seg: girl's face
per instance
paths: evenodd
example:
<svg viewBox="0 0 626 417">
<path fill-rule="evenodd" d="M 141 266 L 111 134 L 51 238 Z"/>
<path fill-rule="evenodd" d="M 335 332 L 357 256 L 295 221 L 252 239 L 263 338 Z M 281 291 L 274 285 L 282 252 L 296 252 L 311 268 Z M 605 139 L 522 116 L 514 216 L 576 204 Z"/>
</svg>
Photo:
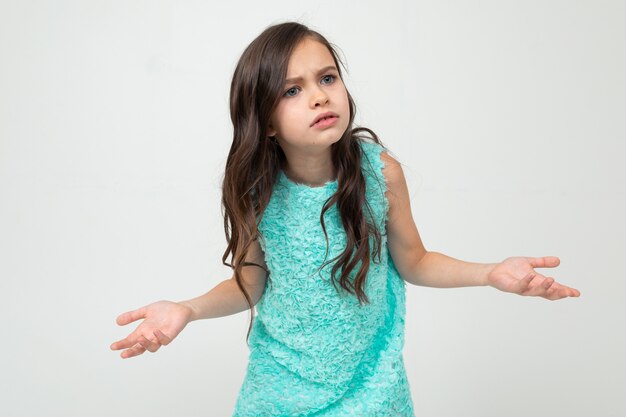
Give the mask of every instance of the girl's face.
<svg viewBox="0 0 626 417">
<path fill-rule="evenodd" d="M 331 53 L 323 44 L 306 37 L 293 51 L 288 63 L 287 79 L 283 91 L 283 95 L 270 119 L 270 124 L 267 135 L 275 137 L 283 150 L 323 150 L 339 140 L 348 126 L 350 114 L 347 92 L 337 70 Z M 313 124 L 318 115 L 329 112 L 337 116 L 321 124 Z"/>
</svg>

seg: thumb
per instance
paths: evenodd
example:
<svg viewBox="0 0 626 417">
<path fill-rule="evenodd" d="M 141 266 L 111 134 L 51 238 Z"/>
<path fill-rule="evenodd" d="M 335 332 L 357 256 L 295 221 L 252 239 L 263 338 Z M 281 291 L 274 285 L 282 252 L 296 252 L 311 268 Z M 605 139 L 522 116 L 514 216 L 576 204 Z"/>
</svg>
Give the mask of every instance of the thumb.
<svg viewBox="0 0 626 417">
<path fill-rule="evenodd" d="M 530 263 L 532 267 L 557 267 L 560 263 L 560 259 L 555 256 L 547 256 L 545 257 L 528 257 L 527 259 Z"/>
<path fill-rule="evenodd" d="M 116 322 L 119 325 L 125 325 L 132 322 L 145 317 L 146 311 L 145 307 L 121 314 L 117 317 Z"/>
</svg>

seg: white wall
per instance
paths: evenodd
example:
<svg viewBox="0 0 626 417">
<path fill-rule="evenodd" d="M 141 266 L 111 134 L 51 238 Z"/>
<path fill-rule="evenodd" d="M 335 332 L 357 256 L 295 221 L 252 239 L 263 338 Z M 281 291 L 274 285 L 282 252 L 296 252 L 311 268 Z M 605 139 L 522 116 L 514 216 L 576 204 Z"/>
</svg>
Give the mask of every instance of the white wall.
<svg viewBox="0 0 626 417">
<path fill-rule="evenodd" d="M 513 295 L 490 288 L 437 289 L 411 286 L 407 290 L 405 359 L 417 417 L 475 416 L 625 416 L 621 395 L 626 387 L 624 278 L 622 253 L 626 246 L 626 170 L 623 162 L 626 131 L 626 7 L 622 1 L 388 1 L 384 2 L 276 1 L 250 2 L 62 1 L 0 1 L 0 289 L 2 337 L 0 360 L 0 414 L 4 416 L 230 416 L 246 369 L 248 313 L 190 324 L 175 342 L 156 353 L 122 361 L 108 346 L 130 332 L 134 325 L 119 329 L 113 320 L 120 313 L 159 299 L 181 300 L 201 294 L 231 274 L 220 262 L 225 246 L 218 191 L 232 133 L 227 106 L 230 77 L 243 48 L 268 25 L 294 19 L 322 32 L 343 51 L 349 69 L 346 82 L 358 104 L 357 122 L 374 129 L 404 164 L 415 219 L 426 247 L 471 262 L 498 262 L 509 256 L 560 256 L 559 268 L 539 271 L 581 291 L 582 297 L 557 301 Z"/>
</svg>

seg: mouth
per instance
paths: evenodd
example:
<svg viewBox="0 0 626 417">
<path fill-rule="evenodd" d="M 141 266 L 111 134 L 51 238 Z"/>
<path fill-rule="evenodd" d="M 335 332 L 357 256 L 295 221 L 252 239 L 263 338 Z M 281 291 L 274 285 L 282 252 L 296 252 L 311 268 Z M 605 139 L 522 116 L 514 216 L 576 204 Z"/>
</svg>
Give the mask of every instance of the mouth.
<svg viewBox="0 0 626 417">
<path fill-rule="evenodd" d="M 310 127 L 312 127 L 318 123 L 319 122 L 328 119 L 335 119 L 339 117 L 339 115 L 333 112 L 327 112 L 321 114 L 317 116 L 311 124 Z"/>
</svg>

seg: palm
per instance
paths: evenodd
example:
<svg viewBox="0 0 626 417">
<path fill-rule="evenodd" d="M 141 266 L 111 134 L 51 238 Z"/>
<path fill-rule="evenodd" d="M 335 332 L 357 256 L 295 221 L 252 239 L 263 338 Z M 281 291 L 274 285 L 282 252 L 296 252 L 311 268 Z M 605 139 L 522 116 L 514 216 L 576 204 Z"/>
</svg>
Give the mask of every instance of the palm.
<svg viewBox="0 0 626 417">
<path fill-rule="evenodd" d="M 167 345 L 181 332 L 188 323 L 191 315 L 191 312 L 189 308 L 180 304 L 168 301 L 159 301 L 138 309 L 122 314 L 117 318 L 118 325 L 125 325 L 142 318 L 144 319 L 141 323 L 130 335 L 123 339 L 112 344 L 110 348 L 114 350 L 127 349 L 121 353 L 121 358 L 127 358 L 141 354 L 147 350 L 154 352 L 159 349 L 161 345 Z"/>
<path fill-rule="evenodd" d="M 535 258 L 527 257 L 511 257 L 496 265 L 488 274 L 488 283 L 489 285 L 502 291 L 514 293 L 527 296 L 539 296 L 550 300 L 554 300 L 570 296 L 576 297 L 580 296 L 580 292 L 573 288 L 568 287 L 557 282 L 552 277 L 547 277 L 535 271 L 534 268 L 541 267 L 557 267 L 560 263 L 559 258 L 550 256 L 548 257 Z"/>
</svg>

